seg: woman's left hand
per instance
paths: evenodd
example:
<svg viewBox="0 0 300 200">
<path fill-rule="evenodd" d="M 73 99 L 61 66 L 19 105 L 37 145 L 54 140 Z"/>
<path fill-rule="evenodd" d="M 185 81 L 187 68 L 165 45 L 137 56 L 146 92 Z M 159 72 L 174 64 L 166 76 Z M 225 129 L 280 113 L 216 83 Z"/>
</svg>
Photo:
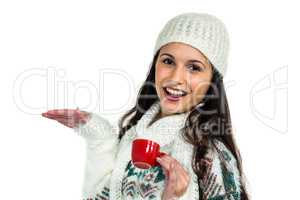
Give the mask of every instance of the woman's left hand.
<svg viewBox="0 0 300 200">
<path fill-rule="evenodd" d="M 166 155 L 157 158 L 157 162 L 161 165 L 164 172 L 166 176 L 166 182 L 164 190 L 162 196 L 162 200 L 170 200 L 175 199 L 182 196 L 186 191 L 188 187 L 190 181 L 190 177 L 188 173 L 177 160 L 166 154 Z"/>
</svg>

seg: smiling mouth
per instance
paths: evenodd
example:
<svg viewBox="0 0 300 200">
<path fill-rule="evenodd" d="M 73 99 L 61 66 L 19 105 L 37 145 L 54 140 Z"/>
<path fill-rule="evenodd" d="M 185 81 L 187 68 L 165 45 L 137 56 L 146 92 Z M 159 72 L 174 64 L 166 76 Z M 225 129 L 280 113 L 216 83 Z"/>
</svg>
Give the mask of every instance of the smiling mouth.
<svg viewBox="0 0 300 200">
<path fill-rule="evenodd" d="M 176 101 L 180 100 L 180 99 L 188 94 L 187 92 L 182 90 L 170 88 L 171 87 L 163 87 L 163 90 L 168 100 L 172 101 Z"/>
</svg>

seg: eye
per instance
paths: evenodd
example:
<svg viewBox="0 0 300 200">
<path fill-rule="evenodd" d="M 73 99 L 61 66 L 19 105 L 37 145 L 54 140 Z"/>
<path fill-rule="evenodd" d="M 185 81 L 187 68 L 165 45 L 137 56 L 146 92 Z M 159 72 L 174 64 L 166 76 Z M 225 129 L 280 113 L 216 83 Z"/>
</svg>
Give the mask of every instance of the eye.
<svg viewBox="0 0 300 200">
<path fill-rule="evenodd" d="M 194 64 L 190 65 L 188 66 L 190 70 L 191 68 L 191 71 L 203 71 L 202 67 L 200 67 L 196 65 L 192 65 Z"/>
<path fill-rule="evenodd" d="M 161 61 L 165 64 L 173 64 L 173 62 L 170 58 L 166 58 Z"/>
</svg>

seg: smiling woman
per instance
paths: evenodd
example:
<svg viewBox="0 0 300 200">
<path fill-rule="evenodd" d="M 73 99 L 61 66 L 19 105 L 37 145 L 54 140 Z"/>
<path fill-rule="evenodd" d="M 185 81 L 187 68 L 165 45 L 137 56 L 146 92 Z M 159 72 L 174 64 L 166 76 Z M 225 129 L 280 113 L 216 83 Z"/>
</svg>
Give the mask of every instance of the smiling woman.
<svg viewBox="0 0 300 200">
<path fill-rule="evenodd" d="M 183 43 L 172 42 L 163 46 L 160 50 L 156 64 L 156 74 L 155 81 L 157 93 L 161 102 L 163 116 L 177 112 L 185 112 L 189 110 L 201 101 L 209 88 L 212 76 L 212 67 L 206 57 L 197 49 Z"/>
<path fill-rule="evenodd" d="M 107 120 L 95 114 L 77 110 L 60 115 L 50 112 L 43 116 L 60 121 L 62 117 L 66 123 L 75 117 L 74 130 L 86 139 L 87 147 L 87 155 L 82 199 L 87 200 L 107 199 L 119 200 L 156 199 L 169 200 L 173 199 L 188 200 L 245 200 L 249 199 L 244 182 L 240 155 L 233 136 L 230 114 L 223 81 L 227 66 L 227 61 L 229 46 L 229 37 L 224 24 L 214 16 L 202 13 L 183 13 L 169 20 L 158 36 L 154 50 L 154 55 L 149 71 L 136 99 L 136 104 L 119 120 L 119 131 L 117 132 Z M 139 138 L 152 140 L 159 144 L 165 154 L 156 160 L 160 165 L 148 169 L 139 169 L 132 162 L 131 155 L 133 141 Z"/>
</svg>

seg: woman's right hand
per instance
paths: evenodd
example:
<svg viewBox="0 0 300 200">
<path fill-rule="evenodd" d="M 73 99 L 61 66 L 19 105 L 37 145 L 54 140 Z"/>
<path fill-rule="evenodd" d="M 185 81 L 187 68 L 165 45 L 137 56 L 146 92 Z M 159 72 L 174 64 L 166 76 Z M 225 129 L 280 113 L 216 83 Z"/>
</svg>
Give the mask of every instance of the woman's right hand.
<svg viewBox="0 0 300 200">
<path fill-rule="evenodd" d="M 81 111 L 77 108 L 78 109 L 62 109 L 48 110 L 47 112 L 43 113 L 42 112 L 42 116 L 47 118 L 55 120 L 64 125 L 70 128 L 74 128 L 78 126 L 80 124 L 85 124 L 90 118 L 90 113 L 89 113 L 85 111 Z"/>
</svg>

